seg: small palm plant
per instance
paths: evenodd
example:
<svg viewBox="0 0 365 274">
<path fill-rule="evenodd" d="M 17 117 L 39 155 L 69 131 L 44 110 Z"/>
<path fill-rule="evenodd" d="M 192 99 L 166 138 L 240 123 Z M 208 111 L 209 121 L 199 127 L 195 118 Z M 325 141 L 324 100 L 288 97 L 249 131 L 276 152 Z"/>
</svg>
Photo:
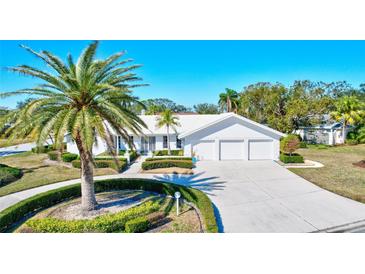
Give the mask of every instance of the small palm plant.
<svg viewBox="0 0 365 274">
<path fill-rule="evenodd" d="M 168 155 L 171 155 L 170 142 L 170 128 L 172 128 L 176 133 L 176 127 L 180 126 L 179 121 L 178 123 L 179 118 L 173 114 L 172 110 L 168 109 L 167 109 L 161 113 L 159 117 L 157 117 L 157 127 L 160 128 L 164 126 L 166 126 L 167 132 L 167 141 Z"/>
<path fill-rule="evenodd" d="M 335 104 L 335 106 L 336 110 L 331 113 L 331 117 L 335 119 L 337 121 L 342 122 L 342 129 L 343 143 L 345 143 L 346 139 L 347 132 L 346 131 L 348 125 L 352 125 L 361 120 L 363 115 L 364 115 L 364 107 L 356 96 L 345 96 L 338 99 L 338 100 Z"/>
<path fill-rule="evenodd" d="M 30 135 L 36 136 L 38 146 L 42 146 L 49 137 L 53 136 L 55 148 L 61 148 L 65 135 L 69 135 L 76 144 L 79 152 L 81 164 L 81 189 L 82 195 L 81 204 L 84 211 L 94 210 L 97 205 L 94 190 L 93 167 L 93 158 L 92 149 L 96 141 L 96 136 L 100 136 L 106 143 L 110 151 L 115 151 L 111 131 L 113 130 L 129 143 L 129 133 L 139 134 L 146 125 L 137 115 L 129 110 L 128 106 L 140 103 L 137 98 L 132 96 L 131 89 L 140 85 L 129 85 L 130 81 L 141 80 L 131 70 L 138 68 L 141 65 L 124 66 L 129 60 L 120 60 L 123 52 L 117 53 L 103 60 L 94 59 L 99 42 L 92 42 L 83 52 L 75 63 L 70 53 L 66 63 L 56 56 L 47 51 L 36 52 L 27 47 L 23 46 L 26 50 L 42 60 L 52 69 L 52 73 L 25 65 L 9 68 L 10 71 L 17 72 L 43 80 L 43 84 L 35 87 L 12 92 L 1 93 L 1 97 L 23 94 L 29 94 L 36 97 L 17 110 L 12 112 L 1 119 L 2 125 L 11 125 L 6 131 L 8 138 L 23 138 Z"/>
<path fill-rule="evenodd" d="M 226 92 L 224 93 L 219 94 L 219 101 L 218 103 L 222 111 L 232 112 L 237 112 L 238 108 L 239 95 L 238 94 L 235 90 L 227 88 L 226 87 Z"/>
</svg>

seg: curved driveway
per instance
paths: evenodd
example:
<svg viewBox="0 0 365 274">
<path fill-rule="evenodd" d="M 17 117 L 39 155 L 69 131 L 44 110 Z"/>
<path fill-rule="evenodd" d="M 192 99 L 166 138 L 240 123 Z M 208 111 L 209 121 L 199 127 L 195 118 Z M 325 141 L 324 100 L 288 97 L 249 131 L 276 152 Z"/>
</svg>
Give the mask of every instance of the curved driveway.
<svg viewBox="0 0 365 274">
<path fill-rule="evenodd" d="M 129 170 L 122 174 L 95 177 L 99 180 L 109 178 L 150 178 L 187 185 L 200 189 L 207 193 L 215 205 L 221 232 L 311 232 L 324 230 L 335 231 L 337 226 L 351 227 L 351 224 L 362 223 L 365 219 L 365 204 L 348 199 L 322 189 L 289 171 L 276 163 L 271 161 L 204 161 L 198 162 L 193 175 L 156 175 L 136 173 L 139 169 L 140 161 L 136 161 Z M 79 182 L 79 180 L 68 181 L 40 187 L 0 197 L 0 211 L 5 208 L 19 201 L 44 191 Z"/>
</svg>

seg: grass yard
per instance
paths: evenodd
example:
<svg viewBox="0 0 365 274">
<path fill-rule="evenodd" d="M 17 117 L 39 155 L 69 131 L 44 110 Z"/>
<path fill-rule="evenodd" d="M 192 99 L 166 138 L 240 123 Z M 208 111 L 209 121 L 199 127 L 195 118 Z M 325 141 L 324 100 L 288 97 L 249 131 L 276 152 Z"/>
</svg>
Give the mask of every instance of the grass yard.
<svg viewBox="0 0 365 274">
<path fill-rule="evenodd" d="M 18 154 L 0 158 L 0 163 L 14 167 L 21 168 L 24 174 L 20 179 L 4 186 L 0 187 L 0 197 L 6 195 L 16 192 L 36 187 L 76 178 L 80 178 L 80 169 L 70 168 L 64 166 L 44 164 L 44 160 L 48 158 L 47 154 L 37 154 L 29 152 Z M 117 174 L 115 170 L 108 168 L 104 168 L 100 169 L 95 169 L 95 175 Z"/>
<path fill-rule="evenodd" d="M 306 149 L 299 149 L 298 153 L 304 156 L 305 159 L 321 162 L 324 166 L 323 168 L 313 169 L 291 169 L 291 171 L 304 178 L 323 188 L 343 196 L 365 203 L 365 169 L 359 167 L 353 166 L 353 163 L 359 162 L 361 160 L 365 160 L 365 144 L 353 146 L 343 146 L 324 148 L 319 148 L 313 147 Z"/>
</svg>

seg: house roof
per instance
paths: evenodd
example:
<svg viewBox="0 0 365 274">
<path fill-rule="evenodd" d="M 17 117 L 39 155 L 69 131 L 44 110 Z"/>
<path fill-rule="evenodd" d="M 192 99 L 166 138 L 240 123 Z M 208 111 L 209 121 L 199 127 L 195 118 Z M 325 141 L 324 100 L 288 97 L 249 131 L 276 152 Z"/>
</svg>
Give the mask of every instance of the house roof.
<svg viewBox="0 0 365 274">
<path fill-rule="evenodd" d="M 174 114 L 179 118 L 179 122 L 180 126 L 175 128 L 180 138 L 183 138 L 201 130 L 218 123 L 222 121 L 231 117 L 235 117 L 245 122 L 256 126 L 280 136 L 286 136 L 282 133 L 266 126 L 236 114 L 232 113 L 225 113 L 221 114 L 209 114 L 205 115 L 201 114 L 191 114 L 187 115 L 181 114 Z M 142 130 L 145 135 L 163 135 L 167 133 L 167 130 L 165 126 L 160 128 L 156 126 L 158 115 L 140 115 L 140 117 L 145 123 L 147 127 Z M 169 131 L 173 133 L 173 130 Z"/>
<path fill-rule="evenodd" d="M 226 113 L 223 115 L 224 114 L 216 115 L 220 117 L 217 117 L 214 121 L 205 124 L 192 130 L 184 132 L 179 135 L 180 138 L 183 138 L 204 129 L 216 124 L 231 117 L 234 117 L 239 119 L 245 122 L 253 125 L 280 136 L 285 136 L 285 134 L 262 124 L 258 123 L 254 121 L 234 113 Z"/>
<path fill-rule="evenodd" d="M 319 129 L 328 130 L 342 128 L 342 123 L 340 122 L 334 122 L 336 123 L 320 125 L 313 126 L 309 126 L 299 127 L 301 129 Z M 350 124 L 349 126 L 348 124 L 347 128 L 351 128 Z"/>
</svg>

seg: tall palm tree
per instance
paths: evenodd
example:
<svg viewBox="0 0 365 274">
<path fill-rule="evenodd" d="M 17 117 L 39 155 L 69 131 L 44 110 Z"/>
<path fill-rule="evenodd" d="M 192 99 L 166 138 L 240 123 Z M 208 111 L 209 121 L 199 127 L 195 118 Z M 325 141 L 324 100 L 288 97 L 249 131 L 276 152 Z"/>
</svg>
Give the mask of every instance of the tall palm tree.
<svg viewBox="0 0 365 274">
<path fill-rule="evenodd" d="M 219 99 L 218 103 L 222 111 L 231 112 L 237 112 L 238 107 L 238 103 L 239 95 L 236 91 L 232 89 L 226 88 L 224 93 L 219 94 Z"/>
<path fill-rule="evenodd" d="M 171 155 L 170 142 L 170 133 L 169 131 L 171 127 L 176 133 L 176 127 L 180 126 L 179 121 L 178 123 L 179 118 L 173 114 L 172 110 L 168 109 L 166 109 L 161 113 L 159 117 L 157 117 L 157 127 L 160 128 L 164 126 L 166 126 L 167 132 L 167 139 L 168 155 Z"/>
<path fill-rule="evenodd" d="M 331 112 L 331 117 L 333 118 L 337 121 L 342 122 L 342 129 L 343 143 L 345 143 L 347 134 L 346 129 L 348 125 L 352 125 L 356 123 L 356 122 L 360 120 L 364 113 L 363 108 L 364 107 L 356 96 L 345 96 L 338 99 L 338 100 L 335 104 L 336 111 Z"/>
<path fill-rule="evenodd" d="M 130 71 L 137 68 L 141 65 L 124 66 L 129 60 L 119 60 L 125 52 L 118 52 L 103 60 L 95 60 L 98 43 L 97 40 L 86 47 L 75 64 L 73 58 L 69 53 L 66 63 L 48 51 L 37 52 L 27 47 L 21 46 L 43 61 L 53 72 L 49 72 L 26 65 L 8 68 L 11 71 L 34 77 L 44 81 L 41 85 L 34 87 L 11 92 L 2 93 L 1 97 L 23 94 L 29 94 L 37 97 L 27 103 L 9 117 L 13 122 L 7 132 L 11 138 L 23 138 L 31 133 L 35 135 L 39 146 L 43 145 L 50 134 L 54 137 L 54 144 L 56 148 L 61 148 L 65 134 L 69 134 L 77 146 L 80 155 L 81 165 L 81 172 L 82 210 L 87 211 L 94 210 L 97 204 L 94 191 L 93 166 L 92 148 L 98 135 L 105 141 L 111 152 L 115 151 L 111 131 L 113 130 L 129 143 L 129 133 L 136 134 L 140 133 L 145 124 L 137 115 L 129 110 L 128 106 L 139 102 L 137 98 L 132 96 L 131 89 L 140 85 L 129 85 L 131 81 L 142 80 Z M 2 123 L 6 124 L 6 119 L 2 119 Z"/>
</svg>

